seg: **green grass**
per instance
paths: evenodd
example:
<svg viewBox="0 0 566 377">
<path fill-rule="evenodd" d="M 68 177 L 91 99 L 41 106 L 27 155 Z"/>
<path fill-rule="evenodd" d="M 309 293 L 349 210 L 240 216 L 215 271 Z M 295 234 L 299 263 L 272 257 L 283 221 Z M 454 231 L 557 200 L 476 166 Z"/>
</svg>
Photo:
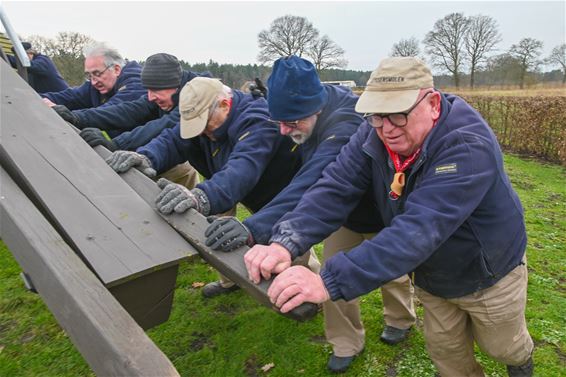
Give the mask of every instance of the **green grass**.
<svg viewBox="0 0 566 377">
<path fill-rule="evenodd" d="M 260 306 L 242 291 L 205 301 L 201 296 L 199 288 L 193 288 L 192 283 L 216 280 L 215 270 L 199 260 L 181 265 L 172 313 L 169 321 L 149 331 L 149 335 L 171 360 L 182 376 L 326 376 L 326 360 L 332 351 L 325 342 L 321 315 L 308 323 L 297 323 Z M 527 312 L 528 326 L 536 345 L 534 356 L 537 376 L 566 376 L 566 261 L 566 170 L 562 167 L 506 155 L 506 167 L 525 207 L 528 236 L 529 290 Z M 92 372 L 49 312 L 39 296 L 27 292 L 19 278 L 20 268 L 0 240 L 0 376 L 92 376 Z M 391 347 L 378 342 L 383 320 L 380 293 L 374 292 L 362 298 L 362 308 L 367 337 L 366 350 L 345 376 L 434 376 L 435 370 L 425 351 L 422 330 L 422 308 L 417 306 L 419 321 L 407 344 Z M 478 351 L 477 355 L 488 376 L 506 376 L 505 367 L 489 359 Z M 266 373 L 261 367 L 270 363 L 276 365 Z M 238 214 L 242 217 L 247 214 L 240 210 Z"/>
</svg>

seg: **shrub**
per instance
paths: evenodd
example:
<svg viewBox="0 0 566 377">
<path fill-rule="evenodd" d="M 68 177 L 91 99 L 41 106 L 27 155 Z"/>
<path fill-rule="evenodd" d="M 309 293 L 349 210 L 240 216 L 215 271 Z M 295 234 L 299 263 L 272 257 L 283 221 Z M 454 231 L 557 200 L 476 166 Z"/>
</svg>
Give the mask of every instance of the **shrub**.
<svg viewBox="0 0 566 377">
<path fill-rule="evenodd" d="M 566 165 L 566 97 L 557 96 L 517 97 L 503 97 L 476 95 L 466 95 L 462 97 L 471 105 L 478 110 L 494 131 L 502 148 L 516 153 L 532 155 L 554 162 Z"/>
</svg>

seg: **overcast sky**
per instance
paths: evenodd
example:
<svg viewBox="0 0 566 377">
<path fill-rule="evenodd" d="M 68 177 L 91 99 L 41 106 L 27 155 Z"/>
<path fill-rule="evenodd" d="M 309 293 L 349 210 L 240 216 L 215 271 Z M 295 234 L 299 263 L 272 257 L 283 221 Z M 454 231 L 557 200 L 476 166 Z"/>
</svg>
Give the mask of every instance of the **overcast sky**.
<svg viewBox="0 0 566 377">
<path fill-rule="evenodd" d="M 373 70 L 381 59 L 388 55 L 394 42 L 414 36 L 421 41 L 437 20 L 452 12 L 462 12 L 467 16 L 481 14 L 493 17 L 498 23 L 503 40 L 498 47 L 501 53 L 526 36 L 544 41 L 543 57 L 548 55 L 553 47 L 566 42 L 565 1 L 450 1 L 438 2 L 422 1 L 326 2 L 270 2 L 157 2 L 51 2 L 2 1 L 2 5 L 17 33 L 22 36 L 37 35 L 53 38 L 59 31 L 74 31 L 88 35 L 96 40 L 108 42 L 129 59 L 144 59 L 153 53 L 168 52 L 190 63 L 206 62 L 210 59 L 220 63 L 246 64 L 257 63 L 257 34 L 264 29 L 276 18 L 287 14 L 306 17 L 322 33 L 327 35 L 345 50 L 349 69 Z"/>
</svg>

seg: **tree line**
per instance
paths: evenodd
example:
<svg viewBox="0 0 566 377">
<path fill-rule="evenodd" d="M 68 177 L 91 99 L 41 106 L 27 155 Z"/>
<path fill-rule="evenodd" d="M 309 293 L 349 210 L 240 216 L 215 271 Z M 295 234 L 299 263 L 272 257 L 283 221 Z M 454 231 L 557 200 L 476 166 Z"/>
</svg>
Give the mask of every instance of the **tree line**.
<svg viewBox="0 0 566 377">
<path fill-rule="evenodd" d="M 435 22 L 431 31 L 426 34 L 422 42 L 415 37 L 400 40 L 392 46 L 390 56 L 416 56 L 428 62 L 445 74 L 434 76 L 438 86 L 461 86 L 464 81 L 472 87 L 479 85 L 518 85 L 522 88 L 533 82 L 566 80 L 566 43 L 556 46 L 546 58 L 541 57 L 543 42 L 532 38 L 523 38 L 503 53 L 496 54 L 497 45 L 503 40 L 496 21 L 491 17 L 480 14 L 468 17 L 461 13 L 451 13 Z M 336 44 L 328 35 L 321 36 L 319 30 L 305 17 L 287 15 L 274 19 L 268 29 L 258 32 L 258 64 L 239 65 L 218 63 L 211 60 L 206 63 L 190 63 L 180 59 L 183 67 L 197 72 L 208 71 L 232 87 L 239 88 L 243 83 L 256 77 L 266 80 L 270 73 L 272 64 L 279 57 L 291 55 L 301 56 L 313 62 L 323 81 L 353 80 L 360 86 L 365 85 L 371 72 L 348 70 L 344 49 Z M 37 50 L 51 57 L 63 76 L 70 85 L 80 85 L 84 79 L 82 48 L 95 41 L 88 36 L 74 32 L 62 32 L 52 39 L 36 36 L 27 38 Z M 540 69 L 542 65 L 559 68 L 550 72 L 542 73 Z"/>
</svg>

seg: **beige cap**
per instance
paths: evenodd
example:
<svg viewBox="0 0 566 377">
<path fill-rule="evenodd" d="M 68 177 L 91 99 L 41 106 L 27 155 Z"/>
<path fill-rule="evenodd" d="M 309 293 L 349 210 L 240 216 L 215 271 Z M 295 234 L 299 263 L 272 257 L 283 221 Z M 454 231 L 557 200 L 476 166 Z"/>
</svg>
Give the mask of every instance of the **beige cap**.
<svg viewBox="0 0 566 377">
<path fill-rule="evenodd" d="M 223 85 L 220 80 L 203 77 L 196 77 L 187 83 L 180 92 L 179 108 L 180 116 L 180 137 L 187 139 L 200 135 L 206 127 L 209 115 L 209 110 L 223 90 Z"/>
<path fill-rule="evenodd" d="M 434 86 L 432 74 L 430 70 L 425 63 L 418 59 L 413 57 L 393 57 L 382 60 L 377 69 L 373 71 L 368 81 L 365 89 L 355 106 L 355 110 L 360 113 L 393 113 L 402 112 L 408 109 L 416 102 L 420 89 L 427 88 L 431 88 Z"/>
</svg>

